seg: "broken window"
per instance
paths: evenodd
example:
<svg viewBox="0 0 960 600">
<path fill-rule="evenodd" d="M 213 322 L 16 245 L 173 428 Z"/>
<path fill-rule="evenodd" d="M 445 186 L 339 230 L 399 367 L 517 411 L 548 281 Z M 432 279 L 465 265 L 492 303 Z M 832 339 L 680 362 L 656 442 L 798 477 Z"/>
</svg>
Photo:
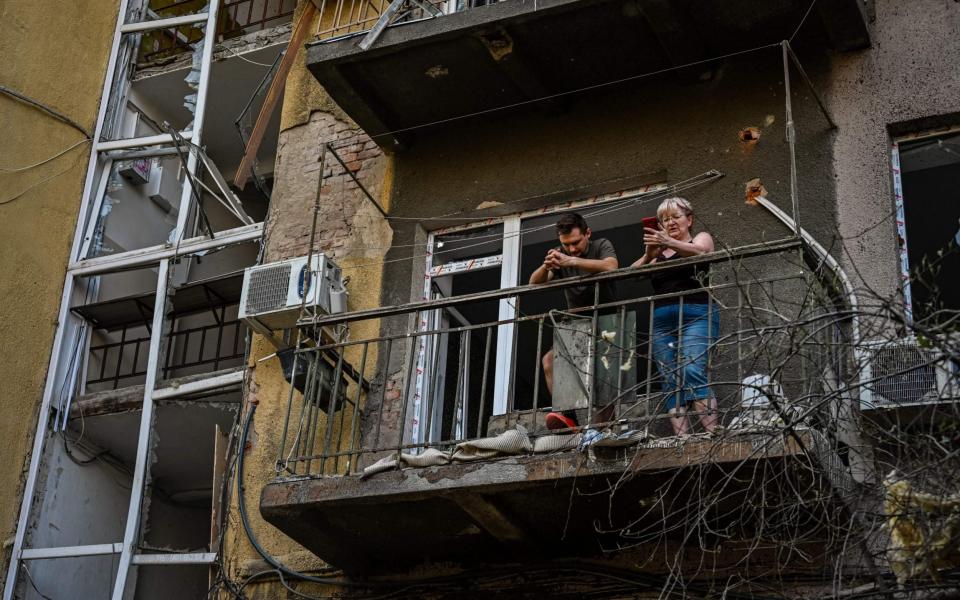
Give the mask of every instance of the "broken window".
<svg viewBox="0 0 960 600">
<path fill-rule="evenodd" d="M 899 179 L 897 190 L 898 226 L 904 294 L 908 310 L 915 320 L 928 320 L 934 323 L 941 323 L 951 318 L 960 307 L 960 131 L 939 135 L 916 136 L 899 141 L 895 146 L 894 160 L 899 153 L 899 173 L 895 161 L 895 180 Z"/>
</svg>

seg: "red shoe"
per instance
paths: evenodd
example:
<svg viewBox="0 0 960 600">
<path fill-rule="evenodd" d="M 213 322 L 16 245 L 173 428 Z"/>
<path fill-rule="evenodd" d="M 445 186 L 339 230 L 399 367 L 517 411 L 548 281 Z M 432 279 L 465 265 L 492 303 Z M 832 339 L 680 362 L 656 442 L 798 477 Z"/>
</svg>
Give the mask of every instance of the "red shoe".
<svg viewBox="0 0 960 600">
<path fill-rule="evenodd" d="M 547 429 L 551 430 L 572 429 L 578 427 L 577 423 L 574 419 L 570 418 L 559 412 L 551 412 L 546 415 L 545 421 Z"/>
</svg>

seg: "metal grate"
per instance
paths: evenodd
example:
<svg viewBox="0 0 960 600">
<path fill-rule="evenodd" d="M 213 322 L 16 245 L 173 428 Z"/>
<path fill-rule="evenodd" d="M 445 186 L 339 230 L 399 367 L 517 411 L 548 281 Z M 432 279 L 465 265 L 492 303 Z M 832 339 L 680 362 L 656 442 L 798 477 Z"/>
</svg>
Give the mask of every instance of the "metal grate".
<svg viewBox="0 0 960 600">
<path fill-rule="evenodd" d="M 249 285 L 245 310 L 246 314 L 255 314 L 286 308 L 288 285 L 291 269 L 289 262 L 279 265 L 261 268 L 250 273 Z"/>
<path fill-rule="evenodd" d="M 884 346 L 876 349 L 870 357 L 872 376 L 875 380 L 871 385 L 873 392 L 887 402 L 898 404 L 914 403 L 923 400 L 927 395 L 936 393 L 936 370 L 934 365 L 920 349 L 911 345 L 899 344 Z"/>
</svg>

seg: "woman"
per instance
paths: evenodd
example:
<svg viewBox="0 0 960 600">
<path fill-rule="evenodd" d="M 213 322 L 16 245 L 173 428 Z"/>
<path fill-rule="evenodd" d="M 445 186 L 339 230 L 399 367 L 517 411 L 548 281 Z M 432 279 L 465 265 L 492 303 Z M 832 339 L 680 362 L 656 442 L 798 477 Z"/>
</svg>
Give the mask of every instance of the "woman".
<svg viewBox="0 0 960 600">
<path fill-rule="evenodd" d="M 686 268 L 668 269 L 653 276 L 651 280 L 656 294 L 671 294 L 683 292 L 683 296 L 675 296 L 656 303 L 653 318 L 653 353 L 666 390 L 674 390 L 667 395 L 666 401 L 675 435 L 685 435 L 691 425 L 685 413 L 690 405 L 699 415 L 700 422 L 708 432 L 712 432 L 717 423 L 717 403 L 707 383 L 707 359 L 711 338 L 718 330 L 717 312 L 711 310 L 708 294 L 698 278 L 698 269 L 692 265 Z M 644 228 L 645 254 L 631 266 L 658 264 L 686 257 L 699 255 L 714 251 L 714 240 L 708 232 L 699 232 L 694 236 L 691 231 L 694 213 L 691 204 L 686 199 L 675 197 L 664 200 L 657 209 L 657 217 L 662 229 Z"/>
</svg>

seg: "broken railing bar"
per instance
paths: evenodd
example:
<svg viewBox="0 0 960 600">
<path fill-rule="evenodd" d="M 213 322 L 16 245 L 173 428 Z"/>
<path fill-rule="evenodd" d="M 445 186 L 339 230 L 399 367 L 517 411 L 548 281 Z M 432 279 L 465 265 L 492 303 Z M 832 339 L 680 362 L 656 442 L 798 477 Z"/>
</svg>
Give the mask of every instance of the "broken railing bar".
<svg viewBox="0 0 960 600">
<path fill-rule="evenodd" d="M 381 206 L 372 196 L 349 167 L 345 163 L 333 147 L 331 143 L 327 143 L 326 146 L 328 150 L 332 153 L 334 157 L 365 195 L 373 204 L 384 218 L 389 217 Z"/>
<path fill-rule="evenodd" d="M 211 240 L 203 235 L 185 240 L 177 247 L 171 244 L 166 244 L 130 251 L 122 254 L 86 259 L 72 263 L 69 267 L 70 274 L 76 277 L 97 275 L 152 266 L 161 261 L 175 257 L 185 257 L 198 252 L 215 248 L 258 240 L 262 236 L 263 223 L 257 223 L 217 233 L 221 237 Z"/>
<path fill-rule="evenodd" d="M 138 148 L 146 146 L 153 146 L 165 144 L 174 144 L 174 137 L 167 133 L 148 136 L 114 140 L 99 142 L 96 145 L 96 152 L 103 152 Z M 193 136 L 193 131 L 184 131 L 179 133 L 182 140 L 190 141 Z"/>
<path fill-rule="evenodd" d="M 296 353 L 313 353 L 321 351 L 326 352 L 366 343 L 376 343 L 397 340 L 442 334 L 458 333 L 463 331 L 497 327 L 502 325 L 522 323 L 546 318 L 548 312 L 509 319 L 493 321 L 466 326 L 418 331 L 344 342 L 334 343 L 322 346 L 297 349 Z M 632 304 L 649 303 L 678 298 L 682 296 L 697 293 L 695 289 L 678 292 L 633 298 L 597 305 L 596 309 L 609 309 Z M 741 287 L 743 282 L 732 282 L 708 287 L 710 293 Z M 757 280 L 756 283 L 772 283 L 794 279 L 797 275 L 785 275 Z M 564 311 L 565 314 L 572 314 L 576 315 L 594 310 L 593 305 Z M 839 312 L 835 315 L 844 316 L 848 313 Z"/>
<path fill-rule="evenodd" d="M 801 77 L 813 95 L 822 113 L 832 129 L 836 129 L 837 126 L 822 100 L 817 90 L 810 79 L 788 41 L 783 41 L 785 47 L 790 59 L 798 71 Z"/>
<path fill-rule="evenodd" d="M 245 370 L 241 369 L 234 372 L 218 375 L 197 381 L 193 381 L 181 384 L 177 387 L 159 387 L 154 390 L 153 395 L 153 400 L 161 400 L 181 397 L 200 392 L 209 391 L 236 385 L 242 384 L 244 378 Z"/>
<path fill-rule="evenodd" d="M 108 543 L 101 544 L 61 547 L 24 549 L 19 557 L 23 560 L 35 560 L 65 558 L 70 557 L 92 556 L 118 554 L 122 551 L 122 543 Z"/>
<path fill-rule="evenodd" d="M 165 29 L 207 21 L 208 17 L 208 13 L 198 13 L 196 14 L 173 17 L 157 20 L 126 24 L 120 27 L 120 33 L 126 34 L 161 29 Z"/>
<path fill-rule="evenodd" d="M 169 554 L 137 554 L 132 557 L 132 564 L 137 565 L 204 565 L 213 564 L 216 559 L 216 553 L 171 553 Z"/>
<path fill-rule="evenodd" d="M 799 247 L 800 243 L 795 237 L 779 240 L 759 243 L 715 252 L 693 257 L 635 268 L 630 267 L 582 277 L 560 279 L 543 284 L 534 284 L 431 300 L 413 302 L 405 304 L 340 314 L 315 317 L 300 321 L 299 326 L 324 326 L 412 313 L 474 303 L 479 301 L 496 300 L 580 286 L 596 282 L 617 281 L 630 278 L 643 277 L 671 269 L 681 269 L 696 265 L 704 265 L 722 262 L 733 259 L 752 257 L 792 250 Z"/>
<path fill-rule="evenodd" d="M 105 153 L 106 157 L 116 160 L 126 160 L 140 158 L 148 158 L 174 155 L 181 151 L 186 151 L 190 148 L 185 147 L 181 149 L 174 147 L 159 147 L 155 148 L 132 150 L 116 150 Z"/>
</svg>

